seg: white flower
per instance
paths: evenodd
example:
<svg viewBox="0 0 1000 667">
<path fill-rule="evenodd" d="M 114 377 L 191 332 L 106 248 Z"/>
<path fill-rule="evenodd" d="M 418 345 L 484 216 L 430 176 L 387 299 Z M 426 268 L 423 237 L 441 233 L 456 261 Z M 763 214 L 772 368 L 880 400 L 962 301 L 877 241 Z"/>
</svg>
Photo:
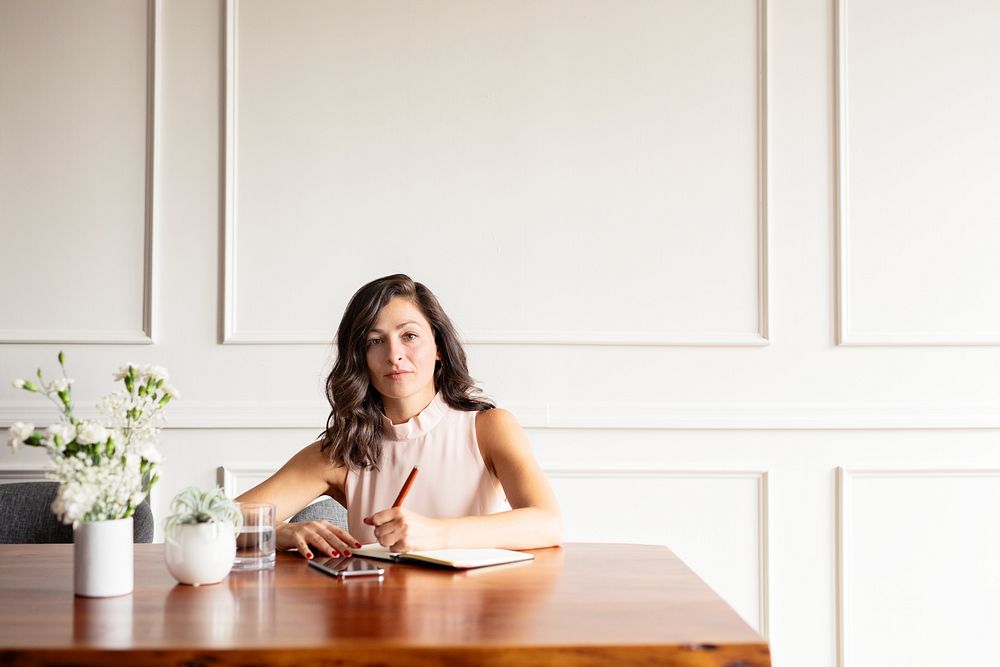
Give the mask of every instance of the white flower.
<svg viewBox="0 0 1000 667">
<path fill-rule="evenodd" d="M 76 438 L 79 443 L 84 445 L 91 444 L 102 443 L 106 441 L 109 435 L 106 429 L 101 425 L 97 423 L 88 421 L 84 421 L 80 425 L 77 430 Z"/>
<path fill-rule="evenodd" d="M 76 481 L 70 481 L 60 485 L 57 495 L 51 507 L 52 511 L 61 518 L 64 523 L 76 525 L 84 519 L 93 506 L 96 499 L 96 489 L 95 485 L 83 483 Z"/>
<path fill-rule="evenodd" d="M 105 395 L 97 404 L 98 411 L 101 416 L 101 421 L 107 425 L 120 426 L 124 424 L 124 415 L 131 407 L 129 403 L 130 398 L 128 393 L 124 391 L 121 391 Z"/>
<path fill-rule="evenodd" d="M 113 373 L 113 379 L 116 381 L 121 381 L 128 373 L 131 368 L 137 368 L 135 364 L 130 363 L 120 367 L 118 370 Z"/>
<path fill-rule="evenodd" d="M 144 365 L 139 370 L 140 377 L 148 378 L 154 380 L 162 380 L 166 381 L 168 378 L 168 373 L 166 369 L 161 366 L 155 365 Z"/>
<path fill-rule="evenodd" d="M 68 443 L 72 442 L 76 438 L 77 432 L 75 425 L 67 423 L 57 423 L 49 426 L 47 430 L 47 436 L 43 441 L 46 446 L 54 448 L 61 452 Z"/>
<path fill-rule="evenodd" d="M 45 393 L 49 395 L 54 395 L 67 390 L 74 380 L 66 378 L 50 381 L 45 384 Z"/>
<path fill-rule="evenodd" d="M 59 482 L 59 490 L 51 508 L 62 521 L 75 526 L 80 523 L 121 518 L 148 494 L 162 460 L 157 443 L 163 420 L 163 410 L 170 399 L 180 395 L 173 387 L 164 387 L 169 374 L 162 366 L 126 364 L 113 374 L 116 380 L 131 379 L 123 389 L 106 396 L 98 403 L 100 416 L 92 421 L 73 423 L 72 407 L 66 395 L 73 381 L 67 378 L 37 383 L 24 379 L 13 381 L 16 388 L 48 395 L 62 412 L 62 420 L 35 434 L 33 424 L 15 423 L 8 429 L 10 446 L 16 448 L 30 440 L 34 445 L 40 437 L 53 466 L 46 478 Z M 64 368 L 64 355 L 59 353 L 60 366 Z M 107 447 L 108 438 L 113 438 L 114 448 Z M 67 452 L 69 443 L 81 445 Z"/>
<path fill-rule="evenodd" d="M 126 475 L 130 477 L 137 477 L 140 475 L 140 471 L 142 460 L 138 454 L 130 451 L 123 458 L 123 469 Z"/>
<path fill-rule="evenodd" d="M 173 399 L 180 399 L 180 392 L 176 388 L 171 385 L 165 385 L 162 389 L 165 395 L 169 396 Z"/>
<path fill-rule="evenodd" d="M 34 430 L 34 425 L 30 423 L 16 422 L 9 427 L 9 437 L 8 444 L 15 452 L 23 444 L 25 440 L 33 434 Z"/>
<path fill-rule="evenodd" d="M 134 450 L 135 454 L 152 463 L 159 463 L 162 461 L 162 457 L 155 445 L 155 442 L 151 440 L 144 440 L 136 443 Z"/>
</svg>

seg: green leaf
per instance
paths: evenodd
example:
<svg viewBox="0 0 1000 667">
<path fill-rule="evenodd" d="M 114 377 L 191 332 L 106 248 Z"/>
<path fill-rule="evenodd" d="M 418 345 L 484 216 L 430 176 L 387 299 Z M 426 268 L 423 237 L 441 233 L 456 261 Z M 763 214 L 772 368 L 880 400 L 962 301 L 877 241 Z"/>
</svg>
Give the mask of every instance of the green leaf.
<svg viewBox="0 0 1000 667">
<path fill-rule="evenodd" d="M 241 525 L 242 517 L 234 502 L 226 496 L 223 489 L 218 487 L 208 492 L 202 492 L 196 487 L 189 487 L 174 497 L 170 507 L 172 513 L 168 518 L 167 522 L 170 527 L 179 524 L 222 522 L 230 521 L 235 526 Z"/>
</svg>

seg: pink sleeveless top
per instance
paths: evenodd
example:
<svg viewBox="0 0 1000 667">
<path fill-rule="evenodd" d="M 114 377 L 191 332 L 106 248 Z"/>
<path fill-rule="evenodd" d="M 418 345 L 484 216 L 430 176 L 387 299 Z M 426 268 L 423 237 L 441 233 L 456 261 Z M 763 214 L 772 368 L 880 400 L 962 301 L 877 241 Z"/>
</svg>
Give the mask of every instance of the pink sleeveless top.
<svg viewBox="0 0 1000 667">
<path fill-rule="evenodd" d="M 349 533 L 363 543 L 375 542 L 374 528 L 363 523 L 363 518 L 390 507 L 414 465 L 420 466 L 420 471 L 404 502 L 404 507 L 431 518 L 451 518 L 495 513 L 507 509 L 499 482 L 487 469 L 481 455 L 476 434 L 476 412 L 457 410 L 448 405 L 439 392 L 425 409 L 405 423 L 394 425 L 384 416 L 388 436 L 383 441 L 379 470 L 369 469 L 348 471 L 345 492 L 347 502 Z"/>
</svg>

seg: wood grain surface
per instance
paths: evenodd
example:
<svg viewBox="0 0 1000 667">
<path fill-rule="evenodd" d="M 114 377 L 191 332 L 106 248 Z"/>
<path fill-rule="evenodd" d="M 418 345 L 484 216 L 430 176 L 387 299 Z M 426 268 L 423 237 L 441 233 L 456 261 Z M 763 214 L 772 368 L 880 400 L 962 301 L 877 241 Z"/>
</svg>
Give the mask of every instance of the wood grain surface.
<svg viewBox="0 0 1000 667">
<path fill-rule="evenodd" d="M 364 578 L 340 582 L 313 569 L 295 554 L 279 553 L 275 570 L 255 573 L 232 573 L 219 585 L 196 587 L 177 585 L 164 566 L 162 544 L 135 545 L 135 592 L 119 598 L 91 599 L 72 596 L 72 545 L 0 545 L 0 664 L 318 665 L 617 665 L 642 664 L 757 667 L 771 664 L 767 643 L 666 547 L 610 544 L 574 544 L 536 551 L 532 562 L 460 572 L 386 562 L 383 580 Z"/>
</svg>

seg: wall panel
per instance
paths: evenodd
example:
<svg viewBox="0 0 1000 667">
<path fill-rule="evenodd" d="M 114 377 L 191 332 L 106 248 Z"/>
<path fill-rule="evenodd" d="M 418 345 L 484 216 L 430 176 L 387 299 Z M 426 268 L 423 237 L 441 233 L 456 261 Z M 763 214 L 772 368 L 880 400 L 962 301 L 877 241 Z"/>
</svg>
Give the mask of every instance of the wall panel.
<svg viewBox="0 0 1000 667">
<path fill-rule="evenodd" d="M 44 0 L 0 3 L 0 223 L 6 256 L 0 267 L 0 342 L 152 343 L 154 291 L 153 184 L 156 149 L 155 114 L 157 71 L 157 1 L 66 3 Z"/>
<path fill-rule="evenodd" d="M 438 3 L 419 11 L 405 3 L 374 4 L 229 0 L 225 342 L 326 343 L 352 290 L 371 278 L 402 270 L 432 285 L 473 342 L 765 345 L 767 333 L 764 4 L 755 2 L 614 4 L 605 2 Z"/>
<path fill-rule="evenodd" d="M 767 635 L 767 475 L 762 472 L 658 470 L 574 470 L 548 469 L 547 473 L 564 509 L 565 536 L 567 541 L 666 544 L 716 590 L 725 592 L 726 599 L 751 626 Z M 676 512 L 679 507 L 698 507 L 698 513 Z"/>
<path fill-rule="evenodd" d="M 1000 20 L 996 3 L 983 0 L 966 0 L 957 3 L 872 0 L 839 0 L 839 130 L 840 340 L 844 344 L 921 345 L 1000 344 L 1000 213 L 1000 125 L 993 120 L 1000 115 Z"/>
<path fill-rule="evenodd" d="M 894 664 L 921 666 L 974 663 L 982 659 L 982 639 L 991 635 L 1000 622 L 1000 578 L 995 564 L 1000 556 L 1000 532 L 994 529 L 1000 522 L 1000 470 L 840 470 L 839 534 L 840 664 L 844 667 L 876 666 Z"/>
</svg>

